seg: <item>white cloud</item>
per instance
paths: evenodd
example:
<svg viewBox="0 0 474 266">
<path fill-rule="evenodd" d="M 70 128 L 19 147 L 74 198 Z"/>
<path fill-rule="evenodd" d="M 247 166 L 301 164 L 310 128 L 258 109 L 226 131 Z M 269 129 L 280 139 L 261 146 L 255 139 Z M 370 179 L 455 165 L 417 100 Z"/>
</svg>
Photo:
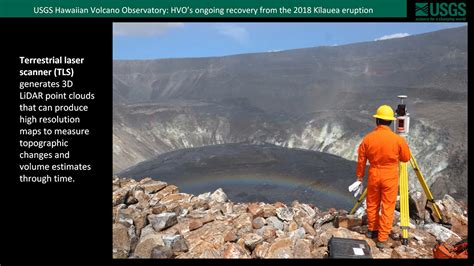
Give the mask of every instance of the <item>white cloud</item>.
<svg viewBox="0 0 474 266">
<path fill-rule="evenodd" d="M 390 39 L 401 38 L 409 36 L 411 34 L 405 33 L 394 33 L 396 34 L 386 35 L 385 35 L 379 38 L 377 38 L 373 41 L 387 40 Z"/>
<path fill-rule="evenodd" d="M 232 24 L 217 24 L 219 25 L 215 25 L 215 27 L 219 33 L 228 37 L 229 37 L 242 44 L 246 44 L 247 43 L 249 39 L 249 35 L 247 30 L 243 27 L 238 25 Z"/>
<path fill-rule="evenodd" d="M 150 37 L 163 34 L 171 29 L 176 28 L 182 27 L 185 25 L 182 23 L 113 23 L 113 36 L 131 36 L 146 37 Z"/>
</svg>

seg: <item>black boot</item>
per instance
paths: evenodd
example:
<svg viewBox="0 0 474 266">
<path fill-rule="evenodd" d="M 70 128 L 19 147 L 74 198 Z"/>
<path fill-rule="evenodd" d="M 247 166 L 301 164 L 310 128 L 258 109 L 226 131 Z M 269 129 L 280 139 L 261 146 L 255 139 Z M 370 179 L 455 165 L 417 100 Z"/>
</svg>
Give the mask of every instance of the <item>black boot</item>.
<svg viewBox="0 0 474 266">
<path fill-rule="evenodd" d="M 378 232 L 379 231 L 372 231 L 368 230 L 367 234 L 366 232 L 366 237 L 371 239 L 376 238 L 377 238 Z"/>
<path fill-rule="evenodd" d="M 380 250 L 381 249 L 385 248 L 387 241 L 382 241 L 384 242 L 380 241 L 377 241 L 376 244 L 376 248 L 377 246 Z"/>
</svg>

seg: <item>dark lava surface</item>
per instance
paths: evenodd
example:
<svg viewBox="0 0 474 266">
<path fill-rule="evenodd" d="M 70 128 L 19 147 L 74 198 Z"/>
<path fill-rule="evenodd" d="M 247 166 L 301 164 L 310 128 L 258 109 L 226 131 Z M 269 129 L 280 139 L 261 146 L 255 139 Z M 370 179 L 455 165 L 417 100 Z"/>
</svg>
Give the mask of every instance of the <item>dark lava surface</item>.
<svg viewBox="0 0 474 266">
<path fill-rule="evenodd" d="M 261 201 L 270 203 L 279 201 L 289 204 L 294 200 L 306 203 L 312 203 L 324 210 L 331 207 L 350 210 L 355 201 L 352 195 L 347 191 L 347 187 L 354 182 L 356 164 L 340 157 L 320 152 L 306 150 L 285 148 L 269 144 L 256 145 L 252 144 L 223 144 L 198 148 L 184 149 L 166 153 L 121 172 L 117 176 L 138 178 L 151 177 L 179 186 L 181 192 L 187 193 L 198 194 L 214 190 L 220 187 L 224 189 L 230 199 L 235 202 L 252 202 Z"/>
</svg>

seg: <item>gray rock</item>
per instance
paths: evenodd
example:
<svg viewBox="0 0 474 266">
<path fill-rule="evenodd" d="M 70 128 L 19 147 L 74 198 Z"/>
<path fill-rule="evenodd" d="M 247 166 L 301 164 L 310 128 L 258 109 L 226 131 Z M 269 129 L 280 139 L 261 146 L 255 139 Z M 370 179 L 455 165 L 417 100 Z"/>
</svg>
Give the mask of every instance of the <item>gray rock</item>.
<svg viewBox="0 0 474 266">
<path fill-rule="evenodd" d="M 158 232 L 169 227 L 174 225 L 178 223 L 177 217 L 178 216 L 174 213 L 165 212 L 157 215 L 148 215 L 148 219 L 150 223 L 157 232 Z"/>
<path fill-rule="evenodd" d="M 211 193 L 209 192 L 205 192 L 207 193 L 203 193 L 197 196 L 198 199 L 202 201 L 207 202 L 211 200 L 211 196 L 210 198 Z"/>
<path fill-rule="evenodd" d="M 165 245 L 166 246 L 171 248 L 173 252 L 185 252 L 189 250 L 188 245 L 186 239 L 181 235 L 174 235 L 172 236 L 163 236 L 163 238 L 162 238 Z"/>
<path fill-rule="evenodd" d="M 269 217 L 266 220 L 267 225 L 274 227 L 275 229 L 282 230 L 284 229 L 284 223 L 280 221 L 277 217 L 273 216 Z"/>
<path fill-rule="evenodd" d="M 146 236 L 146 235 L 155 233 L 156 232 L 153 228 L 151 224 L 149 224 L 143 228 L 140 233 L 140 236 L 141 238 Z"/>
<path fill-rule="evenodd" d="M 447 241 L 449 238 L 454 237 L 461 239 L 457 234 L 441 225 L 434 223 L 430 224 L 428 224 L 424 225 L 424 230 L 435 236 L 437 240 L 442 241 Z"/>
<path fill-rule="evenodd" d="M 276 211 L 277 216 L 282 220 L 287 221 L 292 221 L 294 215 L 293 210 L 292 208 L 284 207 L 280 207 L 282 208 L 277 208 Z"/>
<path fill-rule="evenodd" d="M 301 227 L 296 230 L 289 232 L 288 235 L 290 238 L 295 238 L 300 239 L 304 238 L 305 234 L 306 233 L 304 228 L 302 227 Z"/>
<path fill-rule="evenodd" d="M 210 199 L 219 203 L 223 203 L 227 202 L 228 198 L 226 194 L 225 193 L 222 188 L 218 188 L 217 190 L 213 192 L 210 196 Z"/>
<path fill-rule="evenodd" d="M 315 225 L 314 223 L 314 227 L 317 231 L 317 228 L 322 226 L 322 225 L 330 222 L 334 220 L 336 214 L 335 213 L 323 212 L 325 213 L 320 213 L 320 214 L 316 216 Z"/>
<path fill-rule="evenodd" d="M 151 254 L 151 258 L 170 258 L 173 256 L 173 252 L 171 248 L 167 246 L 157 246 L 152 250 Z"/>
</svg>

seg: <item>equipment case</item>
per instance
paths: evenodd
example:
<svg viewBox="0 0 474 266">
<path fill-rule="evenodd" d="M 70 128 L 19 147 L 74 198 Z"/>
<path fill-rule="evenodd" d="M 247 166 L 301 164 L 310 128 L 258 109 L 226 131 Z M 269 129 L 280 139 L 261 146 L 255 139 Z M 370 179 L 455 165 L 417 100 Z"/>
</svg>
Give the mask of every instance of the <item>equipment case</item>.
<svg viewBox="0 0 474 266">
<path fill-rule="evenodd" d="M 335 237 L 331 237 L 328 243 L 328 248 L 329 258 L 363 258 L 367 259 L 368 258 L 372 258 L 370 246 L 368 244 L 365 240 L 352 239 Z"/>
</svg>

